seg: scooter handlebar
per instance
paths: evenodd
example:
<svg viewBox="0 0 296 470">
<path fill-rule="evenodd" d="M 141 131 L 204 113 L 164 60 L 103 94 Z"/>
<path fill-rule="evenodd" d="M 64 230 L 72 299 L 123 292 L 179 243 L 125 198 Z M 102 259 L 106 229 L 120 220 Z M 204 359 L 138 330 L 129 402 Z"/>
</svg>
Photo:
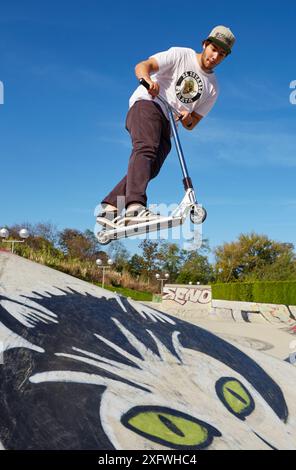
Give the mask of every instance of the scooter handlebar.
<svg viewBox="0 0 296 470">
<path fill-rule="evenodd" d="M 143 78 L 142 77 L 139 81 L 141 85 L 143 85 L 148 91 L 150 88 L 150 86 L 148 82 Z"/>
</svg>

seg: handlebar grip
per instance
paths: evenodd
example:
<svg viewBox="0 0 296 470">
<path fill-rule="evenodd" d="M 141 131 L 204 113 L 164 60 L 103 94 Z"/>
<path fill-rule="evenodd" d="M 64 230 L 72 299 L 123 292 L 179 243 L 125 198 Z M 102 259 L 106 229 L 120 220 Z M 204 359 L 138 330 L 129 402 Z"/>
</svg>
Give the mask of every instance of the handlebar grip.
<svg viewBox="0 0 296 470">
<path fill-rule="evenodd" d="M 139 81 L 141 85 L 143 85 L 148 91 L 150 88 L 150 86 L 148 82 L 143 78 L 142 77 Z"/>
</svg>

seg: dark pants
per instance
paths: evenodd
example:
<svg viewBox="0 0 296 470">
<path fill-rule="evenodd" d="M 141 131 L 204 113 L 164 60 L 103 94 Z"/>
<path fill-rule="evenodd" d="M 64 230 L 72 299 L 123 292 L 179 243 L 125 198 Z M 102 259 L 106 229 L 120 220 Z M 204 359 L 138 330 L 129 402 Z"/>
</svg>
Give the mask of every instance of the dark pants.
<svg viewBox="0 0 296 470">
<path fill-rule="evenodd" d="M 129 162 L 127 174 L 102 201 L 117 207 L 117 198 L 121 196 L 125 196 L 125 207 L 132 203 L 139 203 L 146 206 L 147 200 L 146 189 L 150 180 L 157 176 L 171 148 L 170 129 L 170 124 L 158 104 L 152 101 L 145 100 L 141 100 L 134 103 L 127 114 L 126 123 L 126 128 L 129 132 L 132 140 L 132 151 Z"/>
</svg>

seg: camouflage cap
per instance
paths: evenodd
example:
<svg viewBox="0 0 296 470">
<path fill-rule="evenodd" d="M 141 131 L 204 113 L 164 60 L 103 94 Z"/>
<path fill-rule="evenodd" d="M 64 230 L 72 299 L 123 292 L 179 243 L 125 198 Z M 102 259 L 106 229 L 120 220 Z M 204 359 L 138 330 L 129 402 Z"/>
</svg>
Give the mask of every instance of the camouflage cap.
<svg viewBox="0 0 296 470">
<path fill-rule="evenodd" d="M 227 53 L 228 54 L 230 54 L 232 48 L 235 41 L 235 37 L 230 29 L 224 26 L 220 25 L 221 26 L 216 26 L 210 33 L 206 40 L 208 40 L 223 48 Z"/>
</svg>

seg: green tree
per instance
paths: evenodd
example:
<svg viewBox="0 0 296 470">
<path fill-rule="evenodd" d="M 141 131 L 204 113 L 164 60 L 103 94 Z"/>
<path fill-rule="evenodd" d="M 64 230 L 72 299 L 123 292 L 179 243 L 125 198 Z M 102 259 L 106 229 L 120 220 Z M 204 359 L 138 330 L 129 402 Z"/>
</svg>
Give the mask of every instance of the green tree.
<svg viewBox="0 0 296 470">
<path fill-rule="evenodd" d="M 236 241 L 218 246 L 215 250 L 216 263 L 215 268 L 217 275 L 217 280 L 223 282 L 266 280 L 283 280 L 296 279 L 296 259 L 293 245 L 289 243 L 281 243 L 270 239 L 265 235 L 261 235 L 254 233 L 249 234 L 241 234 Z"/>
<path fill-rule="evenodd" d="M 206 255 L 203 255 L 193 251 L 187 253 L 186 259 L 176 280 L 177 283 L 187 283 L 191 282 L 194 284 L 199 283 L 204 285 L 214 280 L 214 271 Z"/>
<path fill-rule="evenodd" d="M 125 270 L 128 270 L 130 254 L 121 241 L 116 241 L 113 243 L 111 243 L 110 247 L 108 250 L 108 255 L 114 262 L 114 268 L 117 271 L 121 273 Z"/>
<path fill-rule="evenodd" d="M 296 280 L 296 265 L 295 254 L 292 252 L 293 248 L 291 248 L 281 254 L 276 260 L 273 264 L 264 267 L 264 273 L 258 272 L 258 278 L 263 280 L 276 281 L 283 280 L 281 281 L 290 280 Z M 248 280 L 252 279 L 251 275 Z"/>
<path fill-rule="evenodd" d="M 180 249 L 177 244 L 173 243 L 166 242 L 162 242 L 158 250 L 157 257 L 160 270 L 164 273 L 168 273 L 170 275 L 169 282 L 175 282 L 180 270 L 183 261 L 183 257 Z"/>
<path fill-rule="evenodd" d="M 84 254 L 84 256 L 94 261 L 98 258 L 107 258 L 107 254 L 103 251 L 102 252 L 101 246 L 98 241 L 94 234 L 91 230 L 87 229 L 84 233 L 83 235 L 85 238 L 89 243 L 89 247 Z"/>
<path fill-rule="evenodd" d="M 159 268 L 159 261 L 158 254 L 159 246 L 159 242 L 145 239 L 141 242 L 139 246 L 142 250 L 143 265 L 143 269 L 142 273 L 146 278 L 149 284 L 152 277 Z"/>
<path fill-rule="evenodd" d="M 76 258 L 81 259 L 89 258 L 92 247 L 92 242 L 81 232 L 77 230 L 65 228 L 63 231 L 59 233 L 59 245 L 63 251 L 66 255 L 72 258 Z"/>
<path fill-rule="evenodd" d="M 137 254 L 134 254 L 131 258 L 128 263 L 127 269 L 128 271 L 133 277 L 138 278 L 140 277 L 144 270 L 145 266 L 145 262 L 143 257 Z"/>
</svg>

